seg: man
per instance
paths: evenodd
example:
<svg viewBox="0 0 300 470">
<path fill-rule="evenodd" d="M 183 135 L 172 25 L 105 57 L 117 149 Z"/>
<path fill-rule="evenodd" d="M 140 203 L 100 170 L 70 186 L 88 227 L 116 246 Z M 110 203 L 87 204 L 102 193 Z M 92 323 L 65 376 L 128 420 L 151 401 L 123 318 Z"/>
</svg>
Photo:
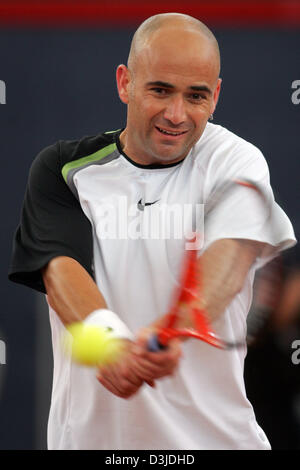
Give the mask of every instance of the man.
<svg viewBox="0 0 300 470">
<path fill-rule="evenodd" d="M 256 422 L 253 410 L 245 395 L 243 372 L 245 349 L 228 354 L 196 341 L 170 342 L 168 350 L 150 353 L 146 346 L 149 336 L 164 319 L 179 270 L 185 240 L 137 236 L 150 211 L 155 214 L 163 204 L 196 205 L 208 200 L 216 185 L 224 178 L 246 177 L 262 184 L 271 194 L 267 164 L 258 149 L 221 127 L 207 122 L 216 108 L 221 86 L 218 42 L 204 24 L 188 16 L 174 13 L 151 17 L 142 24 L 133 38 L 127 66 L 121 64 L 117 70 L 117 85 L 120 98 L 128 107 L 126 128 L 73 142 L 59 142 L 41 152 L 33 164 L 27 189 L 21 223 L 16 235 L 10 278 L 46 293 L 49 304 L 54 356 L 53 390 L 48 430 L 49 449 L 269 449 L 269 442 Z M 245 198 L 238 198 L 230 205 L 226 203 L 213 226 L 207 229 L 205 245 L 201 253 L 203 269 L 203 293 L 201 303 L 220 332 L 232 330 L 236 338 L 245 332 L 245 320 L 251 297 L 251 285 L 257 260 L 263 258 L 265 247 L 271 243 L 284 248 L 293 243 L 294 235 L 288 219 L 274 201 L 274 209 L 284 229 L 275 242 L 252 227 L 245 212 Z M 79 321 L 112 327 L 115 335 L 123 339 L 124 351 L 121 359 L 114 364 L 95 371 L 72 363 L 64 354 L 61 344 L 66 325 Z M 112 235 L 111 227 L 115 213 L 129 226 L 125 237 Z M 114 208 L 114 216 L 105 218 L 108 208 Z M 250 197 L 248 210 L 254 212 L 255 206 Z M 120 209 L 124 200 L 130 210 Z"/>
</svg>

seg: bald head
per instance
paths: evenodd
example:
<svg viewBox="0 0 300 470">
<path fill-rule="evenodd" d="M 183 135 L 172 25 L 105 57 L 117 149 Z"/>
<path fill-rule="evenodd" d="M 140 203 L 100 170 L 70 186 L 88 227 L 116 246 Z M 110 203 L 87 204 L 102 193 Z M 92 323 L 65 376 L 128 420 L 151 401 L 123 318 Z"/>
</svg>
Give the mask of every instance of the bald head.
<svg viewBox="0 0 300 470">
<path fill-rule="evenodd" d="M 220 58 L 218 44 L 213 34 L 203 23 L 187 15 L 170 13 L 153 16 L 142 23 L 133 37 L 127 67 L 123 64 L 118 66 L 116 75 L 118 90 L 121 101 L 127 105 L 127 126 L 120 136 L 124 151 L 138 163 L 147 164 L 158 162 L 164 164 L 176 162 L 186 157 L 203 133 L 210 115 L 214 113 L 218 100 L 221 86 L 220 71 Z"/>
<path fill-rule="evenodd" d="M 204 23 L 188 15 L 176 13 L 167 13 L 153 16 L 144 21 L 139 27 L 135 33 L 132 40 L 128 61 L 128 67 L 133 73 L 141 56 L 147 47 L 151 46 L 151 42 L 159 43 L 167 40 L 176 37 L 179 39 L 181 34 L 194 33 L 194 37 L 210 48 L 219 76 L 220 70 L 220 55 L 218 43 L 214 35 Z"/>
</svg>

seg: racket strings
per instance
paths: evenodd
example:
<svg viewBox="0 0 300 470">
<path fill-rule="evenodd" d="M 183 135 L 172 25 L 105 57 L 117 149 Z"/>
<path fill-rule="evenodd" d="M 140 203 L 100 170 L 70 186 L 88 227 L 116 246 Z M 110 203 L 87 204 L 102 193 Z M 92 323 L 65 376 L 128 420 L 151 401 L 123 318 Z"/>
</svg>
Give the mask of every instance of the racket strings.
<svg viewBox="0 0 300 470">
<path fill-rule="evenodd" d="M 197 250 L 187 250 L 186 257 L 183 271 L 180 291 L 175 304 L 166 318 L 166 326 L 158 337 L 162 344 L 166 344 L 170 338 L 178 336 L 192 336 L 210 343 L 219 347 L 219 341 L 211 328 L 205 309 L 198 307 L 199 303 L 199 293 L 202 287 L 202 275 L 199 263 L 197 257 Z M 196 307 L 192 306 L 196 303 Z"/>
<path fill-rule="evenodd" d="M 182 287 L 179 298 L 179 302 L 185 302 L 187 303 L 194 300 L 197 296 L 198 290 L 200 286 L 200 282 L 199 273 L 197 269 L 197 250 L 189 250 L 187 253 L 185 266 L 184 269 L 182 283 Z"/>
</svg>

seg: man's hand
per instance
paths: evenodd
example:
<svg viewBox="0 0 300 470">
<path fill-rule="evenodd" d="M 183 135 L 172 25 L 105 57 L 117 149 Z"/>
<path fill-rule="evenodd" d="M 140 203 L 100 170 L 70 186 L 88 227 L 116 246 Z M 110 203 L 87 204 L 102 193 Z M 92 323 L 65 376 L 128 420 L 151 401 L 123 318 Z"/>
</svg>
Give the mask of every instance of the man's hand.
<svg viewBox="0 0 300 470">
<path fill-rule="evenodd" d="M 98 381 L 108 390 L 115 395 L 122 398 L 128 398 L 135 394 L 144 383 L 144 379 L 137 374 L 135 370 L 135 357 L 133 353 L 134 343 L 128 340 L 123 340 L 122 350 L 117 361 L 104 366 L 99 367 L 97 377 Z M 149 385 L 153 386 L 154 385 L 151 381 Z"/>
<path fill-rule="evenodd" d="M 108 390 L 115 395 L 122 398 L 129 398 L 135 394 L 145 382 L 151 387 L 155 387 L 155 380 L 163 377 L 172 375 L 176 371 L 181 354 L 180 341 L 176 340 L 171 341 L 168 349 L 157 353 L 149 352 L 146 348 L 150 334 L 153 334 L 153 330 L 147 329 L 141 331 L 136 342 L 124 341 L 124 348 L 118 361 L 104 367 L 99 368 L 97 376 L 98 381 Z"/>
<path fill-rule="evenodd" d="M 156 331 L 152 326 L 141 330 L 138 335 L 137 341 L 133 351 L 136 357 L 136 364 L 135 366 L 137 373 L 143 376 L 144 380 L 154 380 L 168 376 L 170 376 L 174 374 L 178 366 L 181 355 L 182 357 L 181 342 L 179 339 L 173 339 L 168 344 L 168 348 L 157 352 L 152 352 L 148 351 L 147 347 L 149 339 Z"/>
</svg>

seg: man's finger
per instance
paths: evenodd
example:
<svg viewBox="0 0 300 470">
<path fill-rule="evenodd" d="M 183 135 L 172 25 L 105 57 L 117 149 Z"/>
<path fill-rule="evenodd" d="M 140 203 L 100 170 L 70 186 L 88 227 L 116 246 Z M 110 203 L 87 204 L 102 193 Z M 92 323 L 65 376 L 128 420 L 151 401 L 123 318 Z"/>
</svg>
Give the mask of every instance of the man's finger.
<svg viewBox="0 0 300 470">
<path fill-rule="evenodd" d="M 112 393 L 119 397 L 123 398 L 127 398 L 134 394 L 139 388 L 143 381 L 140 381 L 138 385 L 132 383 L 122 378 L 116 380 L 116 378 L 109 375 L 103 375 L 102 373 L 98 373 L 97 380 L 108 390 Z"/>
</svg>

